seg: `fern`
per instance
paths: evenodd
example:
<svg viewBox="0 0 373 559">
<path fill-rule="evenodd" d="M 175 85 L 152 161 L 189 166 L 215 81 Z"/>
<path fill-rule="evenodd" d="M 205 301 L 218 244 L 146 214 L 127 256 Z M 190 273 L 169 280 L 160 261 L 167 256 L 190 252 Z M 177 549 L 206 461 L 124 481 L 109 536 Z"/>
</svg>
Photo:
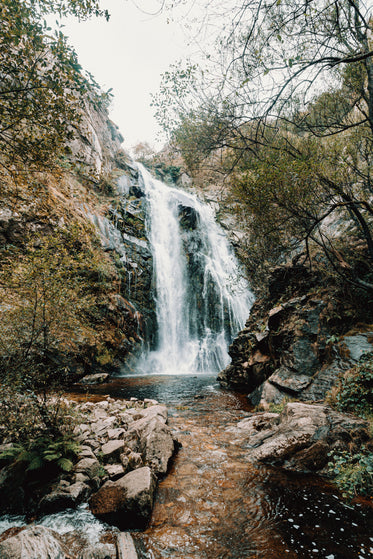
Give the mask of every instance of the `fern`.
<svg viewBox="0 0 373 559">
<path fill-rule="evenodd" d="M 39 470 L 48 464 L 52 465 L 55 464 L 61 471 L 68 472 L 72 470 L 74 462 L 80 451 L 80 446 L 76 441 L 64 438 L 52 442 L 48 437 L 42 436 L 31 442 L 28 447 L 16 444 L 0 453 L 0 459 L 6 460 L 10 462 L 19 463 L 24 463 L 26 471 L 34 471 Z"/>
<path fill-rule="evenodd" d="M 0 453 L 0 460 L 15 460 L 20 453 L 23 449 L 22 445 L 14 444 L 13 446 L 5 450 Z"/>
<path fill-rule="evenodd" d="M 38 455 L 36 454 L 35 453 L 32 459 L 31 459 L 27 468 L 27 471 L 34 471 L 42 468 L 44 463 L 43 462 L 42 458 Z"/>
<path fill-rule="evenodd" d="M 61 457 L 57 462 L 58 467 L 62 470 L 66 472 L 70 472 L 72 469 L 74 465 L 72 461 L 64 457 Z"/>
</svg>

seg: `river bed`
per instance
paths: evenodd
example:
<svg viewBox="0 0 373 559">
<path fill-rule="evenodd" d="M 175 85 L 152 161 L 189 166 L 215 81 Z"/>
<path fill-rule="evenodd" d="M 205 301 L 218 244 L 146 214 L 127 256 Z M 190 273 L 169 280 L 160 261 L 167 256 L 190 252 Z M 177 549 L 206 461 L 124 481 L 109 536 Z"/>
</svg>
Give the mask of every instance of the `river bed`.
<svg viewBox="0 0 373 559">
<path fill-rule="evenodd" d="M 351 506 L 342 500 L 334 488 L 318 477 L 287 474 L 277 469 L 263 466 L 254 467 L 248 459 L 249 451 L 236 442 L 233 427 L 251 411 L 243 395 L 220 389 L 213 376 L 200 374 L 196 375 L 131 376 L 115 379 L 109 384 L 90 389 L 89 399 L 109 394 L 114 397 L 155 398 L 169 407 L 169 423 L 182 445 L 167 476 L 160 482 L 150 526 L 145 532 L 134 534 L 140 559 L 190 559 L 285 559 L 365 559 L 373 556 L 373 508 L 362 501 Z"/>
</svg>

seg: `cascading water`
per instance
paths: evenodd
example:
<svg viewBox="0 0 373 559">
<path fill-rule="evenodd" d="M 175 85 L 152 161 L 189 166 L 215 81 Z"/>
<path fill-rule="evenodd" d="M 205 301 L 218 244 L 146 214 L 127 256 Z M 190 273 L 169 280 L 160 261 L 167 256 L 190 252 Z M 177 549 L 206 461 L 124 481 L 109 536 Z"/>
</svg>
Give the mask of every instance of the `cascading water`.
<svg viewBox="0 0 373 559">
<path fill-rule="evenodd" d="M 156 295 L 156 309 L 158 328 L 158 338 L 157 349 L 144 354 L 138 368 L 144 372 L 163 373 L 216 372 L 227 366 L 229 359 L 227 348 L 232 338 L 244 325 L 249 313 L 252 297 L 249 287 L 241 272 L 232 250 L 224 233 L 215 221 L 212 209 L 198 200 L 196 196 L 171 187 L 152 177 L 146 169 L 139 164 L 139 170 L 143 180 L 148 204 L 148 232 L 153 254 Z"/>
</svg>

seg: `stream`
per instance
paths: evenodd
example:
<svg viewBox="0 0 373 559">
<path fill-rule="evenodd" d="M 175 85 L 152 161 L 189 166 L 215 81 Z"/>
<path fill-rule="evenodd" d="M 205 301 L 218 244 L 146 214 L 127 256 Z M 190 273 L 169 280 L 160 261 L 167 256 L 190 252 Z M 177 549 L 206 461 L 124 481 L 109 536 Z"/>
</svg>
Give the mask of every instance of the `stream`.
<svg viewBox="0 0 373 559">
<path fill-rule="evenodd" d="M 362 501 L 351 506 L 342 500 L 333 487 L 315 476 L 293 475 L 265 466 L 256 467 L 250 461 L 250 449 L 237 440 L 234 426 L 251 412 L 245 396 L 221 389 L 215 379 L 217 375 L 229 362 L 228 347 L 234 337 L 245 325 L 253 299 L 249 286 L 225 234 L 215 221 L 214 211 L 194 195 L 166 185 L 152 177 L 143 167 L 138 166 L 148 209 L 148 239 L 152 250 L 157 322 L 156 343 L 151 347 L 144 341 L 142 354 L 136 366 L 137 375 L 126 375 L 113 379 L 107 384 L 84 388 L 70 396 L 79 400 L 97 400 L 109 395 L 115 398 L 155 399 L 168 406 L 170 426 L 182 445 L 174 460 L 169 473 L 159 484 L 152 519 L 147 530 L 133 534 L 140 559 L 285 559 L 367 559 L 373 556 L 373 518 L 371 505 Z M 83 505 L 77 512 L 67 511 L 40 520 L 43 524 L 65 534 L 77 529 L 92 543 L 114 534 L 112 529 L 99 523 Z M 97 224 L 122 260 L 127 258 L 121 232 L 106 220 L 96 218 Z M 10 526 L 23 525 L 24 518 L 4 518 L 0 518 L 0 534 Z"/>
<path fill-rule="evenodd" d="M 279 470 L 265 466 L 255 467 L 249 462 L 249 450 L 236 442 L 232 427 L 251 412 L 243 395 L 220 389 L 213 376 L 199 373 L 198 375 L 146 375 L 117 378 L 109 384 L 92 388 L 89 399 L 109 394 L 116 398 L 155 398 L 169 407 L 169 423 L 182 445 L 167 476 L 160 482 L 150 525 L 144 533 L 133 533 L 140 559 L 160 559 L 171 557 L 175 559 L 281 559 L 286 558 L 311 559 L 365 559 L 373 556 L 373 509 L 362 501 L 351 506 L 344 501 L 333 487 L 318 477 L 287 474 Z"/>
</svg>

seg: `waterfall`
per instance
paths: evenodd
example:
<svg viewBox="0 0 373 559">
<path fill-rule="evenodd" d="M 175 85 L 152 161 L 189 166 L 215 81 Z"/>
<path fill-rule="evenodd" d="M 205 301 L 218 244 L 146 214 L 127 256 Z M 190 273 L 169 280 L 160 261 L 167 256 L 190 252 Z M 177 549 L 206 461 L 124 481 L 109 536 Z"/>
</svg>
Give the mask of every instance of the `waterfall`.
<svg viewBox="0 0 373 559">
<path fill-rule="evenodd" d="M 144 372 L 163 373 L 218 372 L 229 363 L 228 346 L 235 334 L 243 328 L 248 316 L 253 297 L 225 234 L 215 220 L 213 211 L 209 206 L 200 202 L 196 196 L 168 185 L 152 177 L 144 167 L 139 164 L 139 171 L 143 181 L 148 205 L 148 237 L 152 248 L 156 297 L 156 310 L 158 329 L 157 349 L 144 353 L 138 368 Z"/>
</svg>

